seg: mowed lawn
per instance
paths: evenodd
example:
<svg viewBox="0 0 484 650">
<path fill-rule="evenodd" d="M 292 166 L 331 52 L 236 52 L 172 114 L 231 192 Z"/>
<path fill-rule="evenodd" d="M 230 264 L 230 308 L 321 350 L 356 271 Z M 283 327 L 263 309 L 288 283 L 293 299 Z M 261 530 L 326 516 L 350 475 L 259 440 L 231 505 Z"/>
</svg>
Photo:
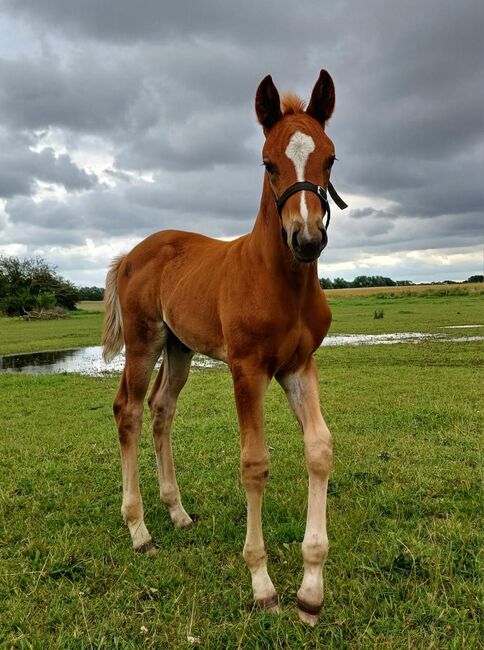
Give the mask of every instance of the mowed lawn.
<svg viewBox="0 0 484 650">
<path fill-rule="evenodd" d="M 250 608 L 250 578 L 241 555 L 245 532 L 245 497 L 238 478 L 238 434 L 229 372 L 217 369 L 193 372 L 180 398 L 174 433 L 174 451 L 180 485 L 187 510 L 199 514 L 199 524 L 189 531 L 174 531 L 157 496 L 157 481 L 147 416 L 141 441 L 140 462 L 146 522 L 161 549 L 156 556 L 137 556 L 131 551 L 129 535 L 120 517 L 121 475 L 111 407 L 118 377 L 92 378 L 67 375 L 48 377 L 1 375 L 0 498 L 0 648 L 182 648 L 195 647 L 212 648 L 481 648 L 479 621 L 482 617 L 481 531 L 482 342 L 451 343 L 429 342 L 421 344 L 328 348 L 317 351 L 323 410 L 335 438 L 335 459 L 329 494 L 330 553 L 325 570 L 326 597 L 320 624 L 313 631 L 298 622 L 294 597 L 302 577 L 300 546 L 304 531 L 307 486 L 302 439 L 277 385 L 271 385 L 266 404 L 266 430 L 271 452 L 271 472 L 264 505 L 264 527 L 271 574 L 281 599 L 281 614 L 273 616 Z M 419 310 L 420 321 L 408 331 L 439 331 L 440 325 L 483 323 L 482 302 L 462 296 L 431 304 L 423 297 L 413 306 L 401 298 L 383 306 L 384 319 L 373 320 L 373 303 L 331 303 L 339 332 L 352 331 L 351 320 L 361 313 L 359 332 L 386 325 L 393 332 L 392 317 L 404 327 L 405 311 Z"/>
</svg>

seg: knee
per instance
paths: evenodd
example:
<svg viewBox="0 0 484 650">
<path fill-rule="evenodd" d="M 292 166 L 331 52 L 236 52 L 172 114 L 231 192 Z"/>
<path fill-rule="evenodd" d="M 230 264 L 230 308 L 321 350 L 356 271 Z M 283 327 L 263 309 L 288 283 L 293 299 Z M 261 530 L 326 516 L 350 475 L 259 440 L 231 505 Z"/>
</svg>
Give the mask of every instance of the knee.
<svg viewBox="0 0 484 650">
<path fill-rule="evenodd" d="M 249 567 L 253 567 L 259 565 L 265 561 L 267 557 L 265 549 L 263 544 L 259 546 L 250 545 L 246 543 L 243 549 L 243 557 L 246 563 Z"/>
<path fill-rule="evenodd" d="M 332 441 L 329 432 L 325 435 L 321 435 L 306 443 L 305 450 L 308 471 L 323 478 L 329 474 L 332 461 Z"/>
<path fill-rule="evenodd" d="M 329 546 L 328 540 L 326 535 L 313 534 L 310 538 L 304 540 L 302 544 L 302 554 L 305 561 L 311 564 L 322 564 L 326 559 L 328 554 Z"/>
<path fill-rule="evenodd" d="M 259 457 L 255 458 L 243 453 L 241 457 L 241 484 L 247 489 L 253 487 L 263 489 L 267 481 L 269 474 L 269 458 L 268 454 L 264 454 Z"/>
</svg>

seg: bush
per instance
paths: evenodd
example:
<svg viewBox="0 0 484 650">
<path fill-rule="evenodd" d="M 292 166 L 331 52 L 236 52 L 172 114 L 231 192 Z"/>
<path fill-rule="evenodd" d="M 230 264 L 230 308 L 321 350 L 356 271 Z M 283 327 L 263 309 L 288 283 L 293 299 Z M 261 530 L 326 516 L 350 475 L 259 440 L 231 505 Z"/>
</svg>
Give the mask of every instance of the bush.
<svg viewBox="0 0 484 650">
<path fill-rule="evenodd" d="M 36 305 L 38 309 L 42 310 L 46 310 L 53 309 L 56 303 L 55 294 L 52 292 L 46 291 L 38 294 L 36 301 Z"/>
<path fill-rule="evenodd" d="M 36 309 L 51 309 L 56 306 L 71 310 L 75 309 L 75 305 L 79 298 L 77 288 L 70 282 L 61 277 L 56 273 L 55 268 L 50 267 L 46 261 L 40 258 L 24 259 L 13 257 L 0 257 L 0 312 L 10 316 L 21 315 Z"/>
</svg>

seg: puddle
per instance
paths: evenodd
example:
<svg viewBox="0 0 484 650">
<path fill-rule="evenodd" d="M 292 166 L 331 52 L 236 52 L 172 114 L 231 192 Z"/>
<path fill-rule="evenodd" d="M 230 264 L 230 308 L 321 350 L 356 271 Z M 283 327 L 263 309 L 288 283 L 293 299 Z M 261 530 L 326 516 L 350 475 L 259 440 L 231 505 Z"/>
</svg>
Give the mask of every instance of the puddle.
<svg viewBox="0 0 484 650">
<path fill-rule="evenodd" d="M 327 337 L 323 342 L 322 346 L 335 346 L 348 345 L 352 346 L 367 345 L 393 344 L 400 343 L 417 343 L 428 340 L 450 342 L 463 342 L 484 340 L 484 336 L 469 336 L 451 337 L 446 334 L 425 333 L 417 332 L 406 332 L 404 333 L 391 333 L 375 335 L 359 334 L 332 336 Z"/>
<path fill-rule="evenodd" d="M 91 346 L 91 347 L 67 349 L 34 353 L 0 356 L 0 372 L 18 372 L 37 375 L 46 374 L 76 373 L 91 376 L 99 376 L 115 372 L 122 372 L 124 365 L 124 351 L 109 363 L 105 363 L 102 357 L 102 346 Z M 208 368 L 225 365 L 220 362 L 199 355 L 195 355 L 192 362 L 192 368 Z"/>
<path fill-rule="evenodd" d="M 115 372 L 121 372 L 124 366 L 124 352 L 109 363 L 105 363 L 102 357 L 102 346 L 92 346 L 91 347 L 67 349 L 33 353 L 8 355 L 0 356 L 0 372 L 16 372 L 39 375 L 46 374 L 76 373 L 91 376 L 99 376 Z M 407 343 L 417 343 L 428 340 L 446 342 L 463 342 L 484 340 L 484 336 L 466 336 L 452 337 L 446 334 L 438 334 L 415 332 L 391 333 L 375 335 L 363 334 L 357 334 L 330 336 L 324 340 L 323 346 L 351 346 Z M 226 364 L 197 354 L 193 357 L 192 368 L 197 369 L 220 367 Z M 480 326 L 446 326 L 450 328 L 465 327 L 482 327 Z"/>
</svg>

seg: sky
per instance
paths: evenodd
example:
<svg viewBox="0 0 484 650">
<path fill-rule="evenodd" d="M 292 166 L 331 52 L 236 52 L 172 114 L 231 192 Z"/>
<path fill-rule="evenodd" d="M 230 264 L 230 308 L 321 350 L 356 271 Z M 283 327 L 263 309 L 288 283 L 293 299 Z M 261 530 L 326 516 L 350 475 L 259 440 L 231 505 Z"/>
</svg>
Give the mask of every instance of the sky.
<svg viewBox="0 0 484 650">
<path fill-rule="evenodd" d="M 297 3 L 280 0 L 232 2 L 225 0 L 115 0 L 0 0 L 0 254 L 44 258 L 64 277 L 81 286 L 103 286 L 109 261 L 153 232 L 167 228 L 195 231 L 226 240 L 251 231 L 259 205 L 264 170 L 260 166 L 263 135 L 255 117 L 254 98 L 259 81 L 269 73 L 280 91 L 295 91 L 307 100 L 322 67 L 331 72 L 336 88 L 336 109 L 327 129 L 338 154 L 331 180 L 350 207 L 343 212 L 333 206 L 329 242 L 317 265 L 320 277 L 353 279 L 356 275 L 382 275 L 416 282 L 461 280 L 484 271 L 484 3 L 480 0 L 332 0 L 310 0 Z"/>
</svg>

